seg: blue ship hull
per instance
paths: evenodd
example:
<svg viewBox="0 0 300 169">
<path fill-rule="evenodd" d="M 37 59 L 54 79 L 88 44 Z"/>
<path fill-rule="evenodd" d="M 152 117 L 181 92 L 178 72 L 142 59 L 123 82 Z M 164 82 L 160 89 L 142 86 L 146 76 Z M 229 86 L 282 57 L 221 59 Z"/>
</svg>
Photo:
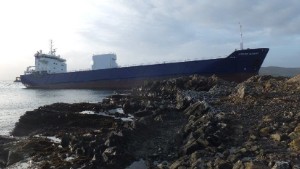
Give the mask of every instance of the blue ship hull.
<svg viewBox="0 0 300 169">
<path fill-rule="evenodd" d="M 248 49 L 235 51 L 226 58 L 222 58 L 206 60 L 191 61 L 172 63 L 167 63 L 151 65 L 145 65 L 128 67 L 83 71 L 52 74 L 43 74 L 35 73 L 23 75 L 20 76 L 21 81 L 26 87 L 31 88 L 83 88 L 114 89 L 122 89 L 134 87 L 142 84 L 146 80 L 150 80 L 165 79 L 173 77 L 187 76 L 195 74 L 206 76 L 216 75 L 226 80 L 237 81 L 242 81 L 252 76 L 257 74 L 269 50 L 268 48 L 259 48 L 257 49 Z"/>
</svg>

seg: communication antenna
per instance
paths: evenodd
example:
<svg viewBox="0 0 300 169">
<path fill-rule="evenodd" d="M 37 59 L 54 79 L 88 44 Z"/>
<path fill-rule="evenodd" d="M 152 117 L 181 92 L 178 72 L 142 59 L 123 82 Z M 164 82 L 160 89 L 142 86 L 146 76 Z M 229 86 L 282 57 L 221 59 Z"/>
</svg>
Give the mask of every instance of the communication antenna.
<svg viewBox="0 0 300 169">
<path fill-rule="evenodd" d="M 51 55 L 55 55 L 56 49 L 53 49 L 53 40 L 51 38 L 50 43 L 50 50 L 49 54 Z"/>
<path fill-rule="evenodd" d="M 240 22 L 239 21 L 240 29 L 240 34 L 241 40 L 240 45 L 240 49 L 243 50 L 243 39 L 242 30 L 242 26 Z"/>
</svg>

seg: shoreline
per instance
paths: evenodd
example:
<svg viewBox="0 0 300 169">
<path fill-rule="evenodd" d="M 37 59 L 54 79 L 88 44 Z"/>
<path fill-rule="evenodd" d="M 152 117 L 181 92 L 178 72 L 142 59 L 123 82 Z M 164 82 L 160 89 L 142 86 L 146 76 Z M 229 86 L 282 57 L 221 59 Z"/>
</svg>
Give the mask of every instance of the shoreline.
<svg viewBox="0 0 300 169">
<path fill-rule="evenodd" d="M 109 96 L 98 103 L 76 103 L 72 104 L 60 103 L 43 106 L 31 111 L 27 111 L 20 119 L 12 132 L 13 138 L 6 138 L 0 137 L 0 167 L 11 167 L 21 165 L 42 168 L 52 167 L 57 168 L 126 168 L 135 165 L 139 165 L 145 168 L 215 168 L 234 168 L 249 167 L 274 168 L 282 166 L 299 167 L 300 159 L 298 155 L 300 148 L 300 114 L 299 110 L 300 76 L 292 78 L 265 76 L 255 76 L 241 83 L 228 82 L 214 76 L 210 77 L 192 76 L 159 81 L 149 82 L 138 88 L 132 89 L 129 94 L 117 94 Z"/>
</svg>

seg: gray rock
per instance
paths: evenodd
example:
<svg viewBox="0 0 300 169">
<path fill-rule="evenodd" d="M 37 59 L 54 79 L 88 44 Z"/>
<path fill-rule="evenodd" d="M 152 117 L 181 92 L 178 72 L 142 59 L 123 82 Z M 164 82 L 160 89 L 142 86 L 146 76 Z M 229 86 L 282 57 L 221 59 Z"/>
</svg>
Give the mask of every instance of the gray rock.
<svg viewBox="0 0 300 169">
<path fill-rule="evenodd" d="M 117 148 L 115 147 L 108 147 L 110 148 L 106 148 L 105 150 L 102 154 L 103 161 L 106 162 L 111 161 L 117 154 Z"/>
<path fill-rule="evenodd" d="M 179 169 L 181 167 L 185 167 L 185 163 L 186 157 L 187 156 L 183 157 L 179 159 L 178 159 L 174 162 L 171 164 L 169 168 L 172 169 Z"/>
<path fill-rule="evenodd" d="M 262 94 L 264 89 L 263 88 L 261 85 L 257 85 L 252 82 L 250 82 L 246 81 L 246 82 L 239 84 L 236 88 L 237 91 L 236 92 L 237 97 L 241 98 L 242 99 L 246 97 L 247 96 L 257 96 Z"/>
<path fill-rule="evenodd" d="M 245 167 L 242 161 L 239 160 L 234 164 L 232 169 L 245 169 Z"/>
<path fill-rule="evenodd" d="M 204 113 L 204 112 L 208 111 L 209 107 L 208 103 L 204 101 L 199 101 L 190 106 L 186 109 L 185 108 L 184 113 L 187 115 L 191 115 L 195 114 L 199 115 Z"/>
<path fill-rule="evenodd" d="M 194 152 L 203 148 L 204 148 L 204 146 L 195 140 L 196 141 L 189 142 L 184 146 L 182 152 L 183 150 L 183 154 L 188 155 L 192 154 Z"/>
<path fill-rule="evenodd" d="M 230 162 L 224 162 L 220 164 L 215 168 L 224 169 L 232 169 L 233 166 L 232 165 Z"/>
<path fill-rule="evenodd" d="M 200 158 L 199 159 L 193 162 L 191 162 L 192 164 L 192 168 L 195 169 L 207 169 L 205 162 Z"/>
<path fill-rule="evenodd" d="M 245 164 L 245 168 L 248 169 L 268 169 L 269 167 L 262 161 L 249 161 L 251 162 L 246 162 Z"/>
<path fill-rule="evenodd" d="M 230 85 L 215 85 L 215 86 L 211 88 L 208 92 L 212 95 L 217 96 L 226 96 L 230 95 L 233 91 L 234 88 Z"/>
<path fill-rule="evenodd" d="M 291 167 L 289 163 L 290 162 L 280 161 L 276 161 L 274 167 L 273 165 L 272 169 L 291 169 Z"/>
<path fill-rule="evenodd" d="M 287 80 L 287 83 L 296 83 L 300 84 L 300 74 Z"/>
<path fill-rule="evenodd" d="M 3 147 L 0 147 L 0 168 L 4 167 L 3 168 L 6 166 L 8 157 L 9 151 L 4 149 Z"/>
<path fill-rule="evenodd" d="M 111 133 L 111 134 L 104 144 L 105 144 L 105 146 L 109 147 L 118 146 L 122 145 L 124 143 L 124 139 L 122 138 L 124 138 L 122 133 Z"/>
<path fill-rule="evenodd" d="M 137 117 L 142 117 L 151 115 L 154 113 L 152 111 L 144 110 L 140 110 L 142 111 L 138 111 L 134 113 L 134 116 Z"/>
<path fill-rule="evenodd" d="M 61 139 L 61 146 L 64 148 L 69 146 L 70 140 L 70 136 L 68 134 L 64 134 Z"/>
<path fill-rule="evenodd" d="M 24 159 L 24 155 L 23 157 L 22 153 L 13 151 L 9 151 L 8 155 L 7 166 L 11 165 Z"/>
<path fill-rule="evenodd" d="M 298 164 L 294 165 L 293 165 L 292 169 L 300 169 L 300 165 Z"/>
</svg>

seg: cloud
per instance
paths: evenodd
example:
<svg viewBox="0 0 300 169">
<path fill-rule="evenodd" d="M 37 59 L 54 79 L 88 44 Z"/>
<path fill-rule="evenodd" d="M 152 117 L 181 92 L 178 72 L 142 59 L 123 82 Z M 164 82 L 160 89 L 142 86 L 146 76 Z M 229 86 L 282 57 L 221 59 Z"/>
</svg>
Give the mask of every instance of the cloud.
<svg viewBox="0 0 300 169">
<path fill-rule="evenodd" d="M 169 1 L 153 0 L 146 1 L 131 0 L 133 1 L 117 1 L 104 5 L 101 3 L 97 4 L 98 16 L 93 19 L 90 24 L 92 28 L 80 33 L 90 42 L 112 47 L 111 49 L 121 52 L 120 55 L 126 57 L 128 62 L 129 58 L 136 58 L 131 60 L 138 61 L 155 59 L 160 61 L 166 59 L 173 59 L 188 58 L 203 57 L 216 55 L 231 51 L 239 46 L 239 27 L 238 23 L 242 22 L 245 41 L 246 46 L 252 47 L 270 47 L 274 46 L 276 51 L 280 49 L 275 46 L 285 46 L 284 42 L 288 39 L 293 39 L 299 37 L 300 17 L 299 13 L 300 1 L 293 0 L 288 2 L 277 0 L 271 2 L 258 0 L 250 1 L 231 0 L 229 1 L 219 1 L 213 2 L 208 0 L 194 1 L 191 0 L 185 1 L 176 0 L 171 2 Z M 299 42 L 299 38 L 293 41 Z M 122 62 L 126 62 L 124 58 Z"/>
<path fill-rule="evenodd" d="M 240 41 L 239 22 L 243 25 L 244 46 L 248 48 L 270 47 L 270 51 L 263 65 L 286 66 L 298 66 L 296 61 L 299 55 L 300 33 L 300 1 L 296 0 L 283 1 L 279 0 L 268 1 L 264 0 L 223 0 L 219 1 L 203 0 L 175 0 L 171 1 L 163 0 L 149 0 L 145 1 L 135 0 L 111 0 L 107 1 L 91 0 L 82 1 L 78 0 L 72 0 L 61 1 L 57 0 L 47 1 L 29 0 L 25 2 L 18 0 L 0 2 L 0 18 L 2 22 L 0 32 L 1 37 L 0 44 L 4 47 L 2 52 L 10 63 L 22 56 L 26 56 L 24 60 L 33 62 L 32 55 L 36 50 L 49 48 L 45 45 L 50 38 L 54 39 L 58 53 L 68 60 L 68 67 L 82 69 L 89 68 L 92 54 L 115 52 L 118 56 L 118 62 L 123 65 L 177 60 L 209 58 L 227 55 L 239 46 Z M 22 70 L 12 70 L 16 72 L 22 72 L 27 65 L 23 65 Z M 283 58 L 286 62 L 279 62 Z"/>
</svg>

